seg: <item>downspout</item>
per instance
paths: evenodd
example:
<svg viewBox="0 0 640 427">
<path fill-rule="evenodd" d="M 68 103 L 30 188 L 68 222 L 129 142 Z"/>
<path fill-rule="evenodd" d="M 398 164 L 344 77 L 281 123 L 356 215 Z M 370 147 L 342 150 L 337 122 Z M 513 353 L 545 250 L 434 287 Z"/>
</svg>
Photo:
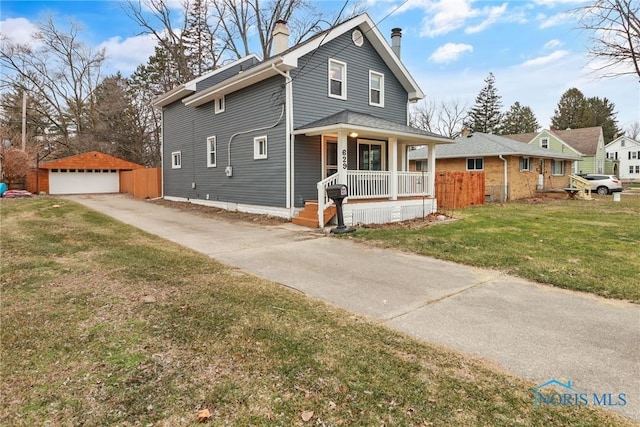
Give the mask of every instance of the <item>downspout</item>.
<svg viewBox="0 0 640 427">
<path fill-rule="evenodd" d="M 285 128 L 286 136 L 286 208 L 291 210 L 295 206 L 294 195 L 294 182 L 293 178 L 294 174 L 294 164 L 292 160 L 294 147 L 292 131 L 293 117 L 292 81 L 289 71 L 285 72 L 282 71 L 272 64 L 272 69 L 285 78 L 286 124 Z"/>
<path fill-rule="evenodd" d="M 165 179 L 164 174 L 165 169 L 164 160 L 164 107 L 161 110 L 161 117 L 160 140 L 160 162 L 162 175 L 161 182 L 161 193 L 160 198 L 164 198 Z"/>
<path fill-rule="evenodd" d="M 503 202 L 506 202 L 508 197 L 507 198 L 508 184 L 508 164 L 507 160 L 502 156 L 504 155 L 499 155 L 499 157 L 504 163 L 504 198 Z"/>
</svg>

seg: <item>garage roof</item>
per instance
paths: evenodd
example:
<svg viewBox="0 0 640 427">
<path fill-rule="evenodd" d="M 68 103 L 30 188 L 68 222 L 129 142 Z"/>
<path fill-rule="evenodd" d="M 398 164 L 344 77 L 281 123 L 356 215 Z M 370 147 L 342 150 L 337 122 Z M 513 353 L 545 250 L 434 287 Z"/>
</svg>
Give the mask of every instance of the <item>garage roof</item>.
<svg viewBox="0 0 640 427">
<path fill-rule="evenodd" d="M 46 162 L 39 165 L 39 169 L 106 169 L 127 170 L 140 169 L 146 166 L 131 162 L 97 151 L 93 151 Z"/>
</svg>

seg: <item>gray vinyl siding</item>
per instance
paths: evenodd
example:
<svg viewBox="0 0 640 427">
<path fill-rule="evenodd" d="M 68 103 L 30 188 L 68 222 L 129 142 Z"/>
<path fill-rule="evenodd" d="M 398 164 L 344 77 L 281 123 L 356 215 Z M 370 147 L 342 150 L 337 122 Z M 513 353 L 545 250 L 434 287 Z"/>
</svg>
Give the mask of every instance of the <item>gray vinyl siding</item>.
<svg viewBox="0 0 640 427">
<path fill-rule="evenodd" d="M 252 57 L 236 65 L 225 70 L 215 74 L 208 78 L 196 83 L 196 92 L 198 92 L 213 86 L 237 74 L 242 71 L 246 70 L 254 66 L 258 61 Z"/>
<path fill-rule="evenodd" d="M 273 125 L 280 116 L 284 100 L 283 77 L 277 76 L 252 86 L 227 95 L 225 112 L 215 115 L 213 102 L 199 107 L 188 107 L 177 101 L 164 110 L 164 136 L 163 142 L 164 162 L 163 175 L 165 196 L 189 198 L 210 200 L 279 207 L 286 207 L 286 173 L 285 116 L 274 129 L 252 132 L 234 137 L 231 146 L 231 164 L 233 168 L 233 178 L 225 177 L 225 168 L 227 164 L 229 139 L 235 133 Z M 207 137 L 216 135 L 217 141 L 217 167 L 207 167 Z M 254 137 L 267 135 L 267 159 L 254 160 Z M 171 153 L 175 151 L 182 151 L 182 169 L 171 169 Z"/>
<path fill-rule="evenodd" d="M 317 184 L 322 178 L 322 156 L 321 149 L 322 145 L 320 136 L 308 137 L 300 135 L 295 137 L 294 149 L 295 165 L 294 175 L 295 181 L 294 191 L 295 193 L 294 199 L 295 207 L 303 207 L 305 200 L 313 200 L 317 199 Z"/>
<path fill-rule="evenodd" d="M 365 36 L 364 44 L 360 47 L 355 46 L 351 39 L 351 30 L 298 60 L 298 68 L 291 71 L 293 82 L 294 128 L 300 127 L 314 121 L 346 109 L 369 114 L 403 124 L 407 123 L 407 93 L 378 54 Z M 331 58 L 347 64 L 347 100 L 328 97 L 328 60 Z M 384 74 L 384 107 L 369 106 L 369 70 Z"/>
</svg>

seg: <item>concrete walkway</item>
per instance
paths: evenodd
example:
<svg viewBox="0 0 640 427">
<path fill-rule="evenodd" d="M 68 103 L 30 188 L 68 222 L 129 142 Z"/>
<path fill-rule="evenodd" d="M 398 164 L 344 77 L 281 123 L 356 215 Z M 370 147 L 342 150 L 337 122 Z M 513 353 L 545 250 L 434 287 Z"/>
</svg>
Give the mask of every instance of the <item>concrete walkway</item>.
<svg viewBox="0 0 640 427">
<path fill-rule="evenodd" d="M 250 273 L 285 285 L 358 314 L 364 315 L 421 339 L 468 353 L 499 365 L 515 374 L 541 384 L 553 378 L 572 381 L 573 387 L 579 393 L 626 394 L 627 405 L 611 409 L 640 421 L 640 306 L 536 284 L 494 271 L 472 268 L 420 256 L 373 248 L 344 239 L 328 238 L 292 224 L 265 226 L 211 219 L 119 195 L 69 196 L 69 198 L 121 221 L 200 252 Z"/>
</svg>

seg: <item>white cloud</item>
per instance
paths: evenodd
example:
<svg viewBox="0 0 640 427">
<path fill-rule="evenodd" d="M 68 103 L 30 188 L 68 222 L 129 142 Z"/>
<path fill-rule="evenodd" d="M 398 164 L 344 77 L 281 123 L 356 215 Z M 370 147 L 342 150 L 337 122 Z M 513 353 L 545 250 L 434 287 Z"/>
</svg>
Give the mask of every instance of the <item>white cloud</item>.
<svg viewBox="0 0 640 427">
<path fill-rule="evenodd" d="M 566 56 L 569 52 L 565 50 L 557 50 L 548 55 L 535 58 L 525 61 L 517 67 L 527 68 L 528 67 L 537 67 L 551 63 L 557 61 L 562 58 Z"/>
<path fill-rule="evenodd" d="M 473 52 L 473 46 L 465 44 L 448 43 L 444 45 L 439 47 L 428 59 L 432 61 L 438 63 L 448 63 L 456 60 L 462 55 L 466 52 Z"/>
<path fill-rule="evenodd" d="M 468 27 L 465 31 L 466 34 L 474 34 L 480 32 L 484 30 L 499 20 L 499 18 L 503 16 L 507 8 L 507 3 L 503 3 L 501 6 L 493 7 L 488 7 L 483 9 L 483 15 L 486 14 L 487 18 L 482 22 L 476 26 Z"/>
<path fill-rule="evenodd" d="M 23 44 L 34 44 L 33 34 L 37 31 L 37 27 L 27 19 L 23 18 L 10 18 L 0 22 L 0 34 L 7 37 L 16 43 Z"/>
<path fill-rule="evenodd" d="M 424 13 L 420 35 L 423 36 L 433 37 L 451 32 L 463 26 L 468 19 L 478 15 L 478 10 L 471 9 L 471 0 L 409 0 L 397 10 L 397 14 L 414 9 L 421 9 Z"/>
<path fill-rule="evenodd" d="M 548 50 L 552 50 L 563 46 L 564 44 L 563 42 L 557 39 L 553 39 L 546 43 L 545 42 L 544 49 Z"/>
<path fill-rule="evenodd" d="M 120 71 L 125 76 L 127 76 L 136 69 L 138 65 L 146 63 L 148 59 L 154 52 L 156 44 L 156 39 L 149 35 L 140 35 L 123 39 L 119 36 L 111 38 L 100 44 L 99 48 L 105 48 L 108 60 L 108 65 L 116 71 Z"/>
<path fill-rule="evenodd" d="M 542 21 L 539 28 L 544 29 L 549 28 L 555 26 L 563 25 L 569 23 L 575 22 L 576 17 L 574 12 L 562 12 L 555 15 L 548 17 L 542 15 L 538 17 Z"/>
</svg>

